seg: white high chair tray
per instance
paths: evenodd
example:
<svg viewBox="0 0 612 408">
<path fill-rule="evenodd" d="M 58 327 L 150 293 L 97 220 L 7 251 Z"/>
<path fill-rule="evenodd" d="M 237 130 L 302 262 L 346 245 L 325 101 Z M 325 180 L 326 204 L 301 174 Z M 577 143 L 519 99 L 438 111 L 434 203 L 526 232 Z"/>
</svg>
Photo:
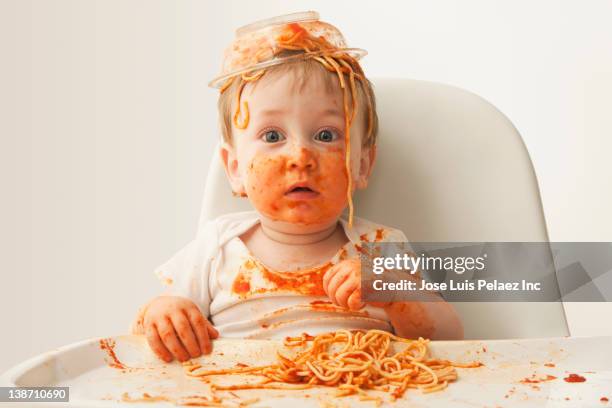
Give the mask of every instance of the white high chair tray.
<svg viewBox="0 0 612 408">
<path fill-rule="evenodd" d="M 459 379 L 440 392 L 424 394 L 417 390 L 409 389 L 402 398 L 393 403 L 389 402 L 389 394 L 382 392 L 371 392 L 384 398 L 384 406 L 437 407 L 612 407 L 612 402 L 606 403 L 605 398 L 612 399 L 612 337 L 556 338 L 546 339 L 438 342 L 430 342 L 433 357 L 461 362 L 480 361 L 485 365 L 479 368 L 458 369 Z M 166 364 L 154 357 L 143 336 L 118 336 L 110 339 L 117 360 L 129 368 L 124 369 L 116 368 L 111 352 L 101 347 L 100 339 L 87 340 L 46 353 L 20 364 L 0 377 L 0 386 L 70 386 L 70 402 L 63 406 L 93 407 L 137 406 L 156 407 L 171 407 L 181 397 L 189 395 L 209 395 L 209 385 L 196 379 L 186 377 L 181 363 Z M 374 407 L 373 401 L 359 401 L 357 397 L 334 397 L 335 389 L 318 387 L 302 391 L 254 390 L 233 391 L 235 395 L 244 400 L 259 398 L 251 407 Z M 229 339 L 221 339 L 214 342 L 214 349 L 211 355 L 197 359 L 204 367 L 217 368 L 235 367 L 237 363 L 252 365 L 262 365 L 276 361 L 276 351 L 283 348 L 281 341 Z M 212 377 L 212 383 L 236 383 L 246 379 L 238 376 Z M 570 374 L 582 375 L 587 381 L 579 383 L 570 383 L 563 380 Z M 239 400 L 227 392 L 218 391 L 228 403 L 234 404 Z M 148 402 L 126 402 L 124 395 L 133 400 L 142 399 L 145 392 L 153 399 Z M 62 406 L 60 403 L 35 403 L 37 407 Z M 549 375 L 557 378 L 537 382 Z M 23 407 L 24 403 L 14 403 L 15 407 Z"/>
</svg>

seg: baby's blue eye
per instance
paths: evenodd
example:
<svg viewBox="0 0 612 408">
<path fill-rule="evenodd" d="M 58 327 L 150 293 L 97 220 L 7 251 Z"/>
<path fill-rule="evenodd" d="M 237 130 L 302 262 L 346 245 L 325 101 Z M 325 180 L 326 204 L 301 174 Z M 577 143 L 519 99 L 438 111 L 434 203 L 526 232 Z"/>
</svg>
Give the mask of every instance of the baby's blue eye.
<svg viewBox="0 0 612 408">
<path fill-rule="evenodd" d="M 315 135 L 315 140 L 327 143 L 331 142 L 337 139 L 337 135 L 333 132 L 329 130 L 323 130 L 321 131 Z"/>
<path fill-rule="evenodd" d="M 276 143 L 285 139 L 285 137 L 275 130 L 269 130 L 271 131 L 266 131 L 262 137 L 263 140 L 267 143 Z"/>
</svg>

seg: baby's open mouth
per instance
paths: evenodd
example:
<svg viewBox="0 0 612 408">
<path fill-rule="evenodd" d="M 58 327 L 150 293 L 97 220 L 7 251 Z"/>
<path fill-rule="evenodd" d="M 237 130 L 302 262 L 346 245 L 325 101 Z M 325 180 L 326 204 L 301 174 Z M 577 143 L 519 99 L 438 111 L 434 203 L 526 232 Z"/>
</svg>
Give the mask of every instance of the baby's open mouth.
<svg viewBox="0 0 612 408">
<path fill-rule="evenodd" d="M 306 185 L 302 184 L 298 184 L 293 186 L 289 188 L 285 194 L 286 197 L 299 200 L 308 199 L 316 197 L 319 193 L 310 187 Z"/>
<path fill-rule="evenodd" d="M 291 188 L 290 192 L 294 192 L 303 191 L 312 192 L 313 190 L 308 187 L 296 187 L 292 189 Z"/>
</svg>

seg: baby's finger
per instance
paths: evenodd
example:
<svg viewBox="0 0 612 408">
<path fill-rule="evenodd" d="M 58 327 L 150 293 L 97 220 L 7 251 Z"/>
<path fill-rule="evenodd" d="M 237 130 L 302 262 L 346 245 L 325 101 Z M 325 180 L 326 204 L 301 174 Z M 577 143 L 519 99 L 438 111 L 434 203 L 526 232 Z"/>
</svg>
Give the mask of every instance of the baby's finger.
<svg viewBox="0 0 612 408">
<path fill-rule="evenodd" d="M 328 289 L 328 295 L 333 302 L 337 304 L 336 293 L 338 289 L 350 275 L 350 270 L 343 269 L 337 273 L 332 279 L 329 284 Z"/>
<path fill-rule="evenodd" d="M 174 313 L 170 316 L 172 324 L 178 336 L 184 347 L 192 358 L 200 357 L 201 353 L 199 344 L 191 324 L 186 315 L 179 311 L 179 312 Z"/>
<path fill-rule="evenodd" d="M 195 309 L 189 311 L 189 318 L 192 326 L 196 334 L 202 353 L 207 354 L 211 353 L 211 348 L 209 332 L 207 328 L 208 324 L 207 320 L 203 316 L 199 310 Z"/>
<path fill-rule="evenodd" d="M 361 309 L 366 305 L 362 302 L 361 297 L 361 290 L 359 289 L 355 289 L 349 297 L 347 302 L 349 310 L 356 311 Z"/>
<path fill-rule="evenodd" d="M 179 361 L 183 362 L 189 360 L 189 355 L 179 340 L 173 327 L 169 319 L 163 319 L 157 323 L 158 332 L 161 339 L 166 347 Z"/>
<path fill-rule="evenodd" d="M 165 346 L 162 341 L 155 326 L 151 324 L 145 327 L 145 333 L 147 341 L 150 347 L 157 356 L 166 362 L 171 362 L 173 358 L 172 355 Z"/>
<path fill-rule="evenodd" d="M 329 294 L 328 287 L 331 280 L 337 273 L 341 268 L 337 265 L 329 269 L 323 277 L 323 287 L 324 291 L 328 296 Z"/>
<path fill-rule="evenodd" d="M 212 339 L 216 339 L 219 337 L 219 333 L 217 329 L 211 323 L 207 321 L 207 328 L 209 335 L 210 338 Z"/>
<path fill-rule="evenodd" d="M 348 307 L 348 303 L 349 297 L 353 294 L 355 290 L 359 288 L 359 283 L 354 277 L 350 277 L 344 281 L 341 285 L 336 292 L 335 297 L 338 305 L 344 307 Z"/>
</svg>

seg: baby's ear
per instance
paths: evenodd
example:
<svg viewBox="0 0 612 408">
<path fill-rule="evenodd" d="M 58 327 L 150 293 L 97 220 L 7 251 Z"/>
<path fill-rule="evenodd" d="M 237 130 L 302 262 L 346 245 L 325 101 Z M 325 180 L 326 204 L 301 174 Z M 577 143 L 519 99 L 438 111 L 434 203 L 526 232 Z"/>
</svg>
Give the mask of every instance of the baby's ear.
<svg viewBox="0 0 612 408">
<path fill-rule="evenodd" d="M 242 176 L 239 170 L 238 162 L 235 148 L 230 145 L 225 141 L 221 146 L 220 151 L 220 155 L 227 176 L 234 194 L 240 196 L 245 196 L 246 193 L 242 179 Z"/>
<path fill-rule="evenodd" d="M 360 163 L 359 168 L 359 174 L 355 184 L 357 189 L 364 189 L 367 187 L 369 178 L 372 172 L 376 158 L 376 144 L 368 147 L 362 147 Z"/>
</svg>

